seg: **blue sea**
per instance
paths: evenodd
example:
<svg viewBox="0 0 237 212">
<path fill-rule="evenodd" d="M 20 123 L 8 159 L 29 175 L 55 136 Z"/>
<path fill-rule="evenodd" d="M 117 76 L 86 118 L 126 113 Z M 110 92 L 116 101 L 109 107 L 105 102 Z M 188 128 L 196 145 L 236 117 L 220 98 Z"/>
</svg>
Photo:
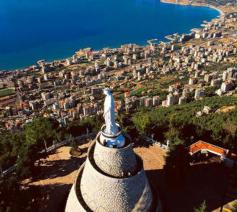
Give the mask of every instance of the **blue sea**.
<svg viewBox="0 0 237 212">
<path fill-rule="evenodd" d="M 122 44 L 129 43 L 145 44 L 148 39 L 157 38 L 164 41 L 166 35 L 174 33 L 185 33 L 190 31 L 190 29 L 200 26 L 204 20 L 211 20 L 219 15 L 219 11 L 204 7 L 182 6 L 162 3 L 158 0 L 58 0 L 0 0 L 0 70 L 14 69 L 20 68 L 34 64 L 37 60 L 42 59 L 51 60 L 64 58 L 72 55 L 76 50 L 86 47 L 91 47 L 95 49 L 99 49 L 105 47 L 117 47 Z"/>
</svg>

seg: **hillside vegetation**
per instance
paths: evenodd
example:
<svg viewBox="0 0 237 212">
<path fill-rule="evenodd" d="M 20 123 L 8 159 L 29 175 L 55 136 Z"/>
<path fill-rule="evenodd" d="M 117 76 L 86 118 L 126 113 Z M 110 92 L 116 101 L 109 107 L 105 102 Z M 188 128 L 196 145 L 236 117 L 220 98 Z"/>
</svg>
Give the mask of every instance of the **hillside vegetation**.
<svg viewBox="0 0 237 212">
<path fill-rule="evenodd" d="M 132 119 L 136 128 L 140 133 L 150 135 L 154 133 L 155 139 L 162 141 L 169 139 L 171 143 L 178 139 L 183 141 L 187 145 L 199 139 L 209 142 L 214 143 L 227 148 L 232 148 L 236 147 L 237 135 L 237 111 L 236 107 L 231 107 L 233 109 L 225 112 L 217 111 L 224 106 L 228 106 L 237 105 L 237 97 L 210 97 L 197 101 L 182 105 L 179 105 L 165 108 L 161 107 L 156 109 L 146 110 L 141 111 L 133 115 Z M 199 117 L 196 116 L 196 113 L 203 110 L 204 106 L 207 106 L 211 108 L 210 112 Z"/>
</svg>

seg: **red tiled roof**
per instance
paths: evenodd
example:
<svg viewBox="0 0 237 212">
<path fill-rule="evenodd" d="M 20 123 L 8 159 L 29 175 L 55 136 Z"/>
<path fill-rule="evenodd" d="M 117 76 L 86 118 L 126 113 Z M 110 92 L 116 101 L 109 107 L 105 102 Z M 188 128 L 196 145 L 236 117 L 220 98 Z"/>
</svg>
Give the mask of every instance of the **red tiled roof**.
<svg viewBox="0 0 237 212">
<path fill-rule="evenodd" d="M 191 154 L 195 154 L 195 153 L 200 151 L 202 150 L 206 150 L 218 155 L 225 156 L 227 155 L 229 150 L 227 149 L 222 148 L 212 144 L 205 142 L 201 140 L 200 140 L 195 143 L 189 146 L 189 151 Z"/>
</svg>

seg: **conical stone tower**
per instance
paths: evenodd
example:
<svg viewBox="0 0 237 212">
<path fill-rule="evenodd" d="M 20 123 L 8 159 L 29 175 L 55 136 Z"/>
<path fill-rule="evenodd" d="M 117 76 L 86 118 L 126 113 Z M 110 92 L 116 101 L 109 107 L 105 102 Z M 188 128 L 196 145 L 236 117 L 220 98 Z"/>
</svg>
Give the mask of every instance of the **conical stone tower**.
<svg viewBox="0 0 237 212">
<path fill-rule="evenodd" d="M 102 128 L 95 139 L 91 144 L 88 150 L 88 156 L 86 162 L 80 167 L 77 178 L 71 189 L 67 202 L 65 212 L 92 211 L 117 212 L 140 211 L 150 211 L 152 200 L 152 194 L 149 183 L 143 168 L 142 160 L 134 153 L 131 141 L 128 137 L 124 137 L 119 126 L 115 122 L 114 117 L 113 97 L 108 106 L 105 99 L 105 106 L 104 115 L 106 124 Z"/>
</svg>

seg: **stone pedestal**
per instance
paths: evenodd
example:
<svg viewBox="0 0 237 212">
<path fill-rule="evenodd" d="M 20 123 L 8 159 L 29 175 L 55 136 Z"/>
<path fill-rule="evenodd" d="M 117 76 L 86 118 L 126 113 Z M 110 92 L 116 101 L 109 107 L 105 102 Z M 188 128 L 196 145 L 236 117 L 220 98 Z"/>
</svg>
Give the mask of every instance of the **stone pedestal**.
<svg viewBox="0 0 237 212">
<path fill-rule="evenodd" d="M 142 211 L 142 212 L 150 210 L 152 202 L 152 194 L 148 180 L 144 171 L 142 161 L 134 152 L 132 148 L 132 144 L 126 139 L 125 145 L 120 148 L 111 148 L 103 145 L 99 140 L 101 132 L 100 132 L 89 148 L 88 151 L 88 156 L 86 162 L 80 167 L 76 181 L 73 185 L 68 198 L 65 212 L 94 211 L 119 212 Z"/>
</svg>

